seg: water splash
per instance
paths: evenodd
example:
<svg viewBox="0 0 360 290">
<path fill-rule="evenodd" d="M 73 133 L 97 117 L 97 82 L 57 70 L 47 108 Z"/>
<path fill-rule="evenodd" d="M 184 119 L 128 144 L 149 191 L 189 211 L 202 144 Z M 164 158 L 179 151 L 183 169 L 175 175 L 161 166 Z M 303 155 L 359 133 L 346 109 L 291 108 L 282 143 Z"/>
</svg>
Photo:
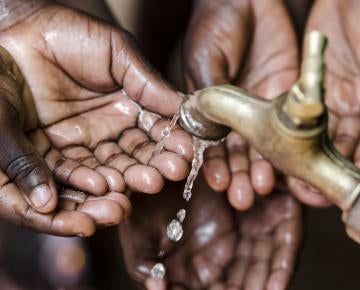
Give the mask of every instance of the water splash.
<svg viewBox="0 0 360 290">
<path fill-rule="evenodd" d="M 198 175 L 200 169 L 203 163 L 203 159 L 204 151 L 210 146 L 216 145 L 220 142 L 218 141 L 209 141 L 200 139 L 194 136 L 193 139 L 193 148 L 194 154 L 192 162 L 192 167 L 187 179 L 186 183 L 184 188 L 183 197 L 188 203 L 191 198 L 192 194 L 192 190 L 194 182 Z"/>
<path fill-rule="evenodd" d="M 162 133 L 162 137 L 161 139 L 156 145 L 153 155 L 153 157 L 159 155 L 163 150 L 165 145 L 166 139 L 170 137 L 171 133 L 171 132 L 175 126 L 180 116 L 180 114 L 178 111 L 173 117 L 170 122 L 169 126 L 163 129 Z"/>
<path fill-rule="evenodd" d="M 214 146 L 218 144 L 222 141 L 211 141 L 203 140 L 193 136 L 193 152 L 194 152 L 191 169 L 186 181 L 183 193 L 183 197 L 188 203 L 192 196 L 192 191 L 194 183 L 198 175 L 200 169 L 203 163 L 204 158 L 203 156 L 206 149 L 210 146 Z M 181 208 L 176 215 L 176 219 L 172 219 L 168 225 L 166 231 L 167 237 L 171 240 L 175 242 L 179 242 L 183 235 L 183 223 L 187 213 L 185 208 Z M 164 129 L 162 133 L 162 137 L 160 141 L 156 146 L 153 156 L 160 154 L 164 148 L 166 139 L 170 137 L 172 129 L 174 128 L 179 118 L 179 111 L 172 119 L 169 125 Z M 158 274 L 160 272 L 164 275 L 155 275 L 162 280 L 165 275 L 165 267 L 160 262 L 154 266 L 153 270 Z"/>
</svg>

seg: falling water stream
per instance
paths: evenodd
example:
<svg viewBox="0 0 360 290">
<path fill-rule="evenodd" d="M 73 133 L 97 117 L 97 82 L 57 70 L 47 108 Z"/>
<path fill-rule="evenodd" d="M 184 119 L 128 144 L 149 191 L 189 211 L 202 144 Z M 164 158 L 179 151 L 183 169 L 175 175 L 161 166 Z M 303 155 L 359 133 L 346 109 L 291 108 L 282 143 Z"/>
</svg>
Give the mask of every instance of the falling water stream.
<svg viewBox="0 0 360 290">
<path fill-rule="evenodd" d="M 173 117 L 170 123 L 162 132 L 162 136 L 161 140 L 157 143 L 154 151 L 153 156 L 156 156 L 160 154 L 164 148 L 166 139 L 170 137 L 171 133 L 171 132 L 175 126 L 180 116 L 180 114 L 178 111 Z"/>
<path fill-rule="evenodd" d="M 193 151 L 194 153 L 192 162 L 192 166 L 189 174 L 187 178 L 183 193 L 183 198 L 188 202 L 190 201 L 192 194 L 192 190 L 194 182 L 196 178 L 203 163 L 203 155 L 205 150 L 210 146 L 217 145 L 220 141 L 211 141 L 203 140 L 193 136 Z M 168 224 L 166 233 L 168 238 L 173 241 L 176 242 L 180 241 L 183 235 L 183 228 L 182 224 L 185 219 L 187 213 L 185 208 L 181 208 L 177 213 L 176 217 Z M 170 137 L 171 133 L 179 118 L 179 111 L 172 119 L 168 127 L 165 128 L 162 133 L 162 138 L 156 146 L 153 157 L 161 153 L 164 147 L 166 139 Z M 151 269 L 151 277 L 157 279 L 161 280 L 165 277 L 166 271 L 165 267 L 162 263 L 158 263 Z M 164 254 L 164 250 L 160 251 L 161 255 L 159 255 L 160 259 Z"/>
</svg>

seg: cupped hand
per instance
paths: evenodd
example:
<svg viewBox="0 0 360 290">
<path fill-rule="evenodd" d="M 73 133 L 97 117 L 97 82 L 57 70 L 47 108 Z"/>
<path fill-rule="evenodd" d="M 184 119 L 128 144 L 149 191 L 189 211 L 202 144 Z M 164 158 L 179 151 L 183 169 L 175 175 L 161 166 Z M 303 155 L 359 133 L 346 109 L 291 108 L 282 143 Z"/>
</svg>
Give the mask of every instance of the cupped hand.
<svg viewBox="0 0 360 290">
<path fill-rule="evenodd" d="M 235 227 L 233 213 L 224 196 L 211 190 L 206 184 L 203 178 L 197 180 L 194 186 L 193 195 L 188 207 L 182 198 L 183 184 L 168 184 L 161 194 L 151 197 L 133 193 L 130 199 L 134 207 L 132 215 L 120 225 L 120 238 L 126 265 L 129 274 L 137 281 L 142 284 L 147 283 L 148 288 L 159 289 L 165 288 L 165 284 L 149 279 L 152 267 L 158 262 L 164 263 L 167 272 L 165 278 L 167 284 L 166 288 L 173 289 L 184 289 L 201 289 L 220 278 L 222 274 L 223 269 L 232 257 L 235 243 Z M 166 228 L 170 221 L 175 218 L 180 208 L 186 208 L 187 212 L 183 226 L 184 232 L 183 238 L 177 243 L 170 241 L 166 235 Z"/>
<path fill-rule="evenodd" d="M 131 213 L 131 204 L 126 196 L 117 192 L 108 192 L 101 196 L 95 196 L 91 195 L 65 187 L 58 188 L 58 192 L 61 199 L 56 210 L 50 213 L 41 213 L 32 208 L 24 199 L 23 194 L 13 182 L 2 172 L 0 172 L 0 197 L 1 201 L 0 206 L 0 217 L 10 222 L 21 227 L 31 228 L 36 231 L 52 235 L 69 236 L 77 236 L 84 237 L 91 236 L 97 228 L 106 226 L 115 225 L 119 223 Z"/>
<path fill-rule="evenodd" d="M 203 179 L 197 182 L 184 225 L 184 238 L 177 244 L 168 240 L 166 236 L 166 226 L 175 217 L 178 210 L 184 205 L 181 196 L 182 186 L 170 185 L 159 195 L 151 198 L 137 194 L 132 196 L 131 200 L 135 206 L 133 214 L 120 225 L 120 237 L 126 264 L 129 274 L 136 280 L 151 290 L 174 289 L 180 290 L 191 289 L 267 289 L 271 290 L 286 289 L 294 268 L 296 255 L 301 239 L 301 209 L 299 205 L 290 195 L 282 193 L 276 193 L 268 197 L 260 199 L 252 208 L 236 216 L 223 195 L 213 192 L 206 184 Z M 149 278 L 151 269 L 159 260 L 165 264 L 167 271 L 165 281 L 161 282 Z M 159 254 L 164 249 L 164 255 Z"/>
<path fill-rule="evenodd" d="M 298 72 L 298 53 L 296 39 L 284 2 L 279 0 L 263 1 L 259 0 L 249 1 L 245 0 L 237 1 L 231 0 L 217 1 L 197 0 L 188 32 L 185 47 L 185 75 L 189 90 L 200 89 L 208 86 L 226 83 L 231 83 L 239 86 L 265 98 L 273 98 L 288 90 L 296 80 Z M 221 145 L 206 151 L 204 169 L 206 178 L 211 187 L 217 191 L 227 190 L 230 202 L 237 209 L 244 210 L 252 206 L 255 199 L 255 194 L 264 195 L 271 192 L 275 184 L 275 174 L 271 165 L 267 162 L 237 134 L 233 132 L 227 138 L 225 147 Z"/>
<path fill-rule="evenodd" d="M 245 212 L 239 214 L 238 219 L 238 238 L 233 260 L 227 270 L 225 278 L 215 283 L 212 289 L 225 290 L 225 289 L 238 290 L 242 289 L 247 290 L 257 289 L 278 290 L 283 290 L 287 289 L 294 270 L 298 251 L 301 242 L 302 228 L 301 207 L 297 201 L 282 189 L 275 189 L 276 193 L 264 198 L 258 200 L 252 208 Z"/>
<path fill-rule="evenodd" d="M 20 195 L 39 213 L 50 213 L 57 206 L 57 192 L 53 179 L 74 189 L 98 196 L 111 192 L 119 194 L 127 187 L 135 191 L 153 193 L 160 191 L 164 183 L 164 177 L 171 180 L 180 180 L 186 176 L 192 153 L 191 137 L 177 127 L 165 143 L 165 151 L 153 157 L 155 145 L 162 137 L 163 129 L 168 126 L 169 120 L 160 116 L 171 117 L 177 110 L 182 97 L 159 77 L 139 52 L 132 37 L 128 33 L 74 10 L 60 6 L 44 3 L 25 18 L 21 17 L 10 26 L 0 32 L 0 45 L 10 52 L 11 56 L 3 50 L 1 59 L 2 65 L 9 68 L 3 75 L 8 75 L 15 86 L 2 86 L 0 102 L 0 164 L 1 196 L 16 196 L 20 205 L 11 204 L 12 208 L 20 207 L 22 212 L 26 201 L 20 201 Z M 121 196 L 121 202 L 127 203 L 126 196 Z M 9 203 L 5 209 L 11 210 Z"/>
</svg>

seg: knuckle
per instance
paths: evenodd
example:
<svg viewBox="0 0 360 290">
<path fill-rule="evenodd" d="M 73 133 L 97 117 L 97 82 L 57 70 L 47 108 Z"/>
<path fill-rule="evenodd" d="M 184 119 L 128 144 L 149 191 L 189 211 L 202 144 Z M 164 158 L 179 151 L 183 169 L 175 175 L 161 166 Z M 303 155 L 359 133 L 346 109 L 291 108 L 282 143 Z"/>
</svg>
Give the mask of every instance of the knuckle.
<svg viewBox="0 0 360 290">
<path fill-rule="evenodd" d="M 129 32 L 125 30 L 121 30 L 119 35 L 120 35 L 122 41 L 126 43 L 132 45 L 130 46 L 136 45 L 136 40 L 134 36 Z"/>
<path fill-rule="evenodd" d="M 38 155 L 35 153 L 28 153 L 30 154 L 25 154 L 20 156 L 13 160 L 9 163 L 6 169 L 6 172 L 10 179 L 16 182 L 20 182 L 28 178 L 33 175 L 36 176 L 40 177 L 43 170 L 42 170 Z"/>
</svg>

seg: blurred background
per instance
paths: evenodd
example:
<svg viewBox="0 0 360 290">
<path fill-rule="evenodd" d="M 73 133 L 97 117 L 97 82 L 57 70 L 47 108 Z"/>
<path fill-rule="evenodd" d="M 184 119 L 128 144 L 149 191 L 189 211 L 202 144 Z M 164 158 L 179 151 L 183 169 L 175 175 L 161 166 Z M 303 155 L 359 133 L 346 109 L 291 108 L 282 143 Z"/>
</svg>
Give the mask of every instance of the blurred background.
<svg viewBox="0 0 360 290">
<path fill-rule="evenodd" d="M 127 275 L 123 264 L 117 228 L 114 227 L 99 231 L 90 239 L 52 237 L 17 228 L 0 220 L 0 290 L 31 290 L 54 289 L 87 290 L 137 289 Z M 184 89 L 181 74 L 181 43 L 191 12 L 191 0 L 172 1 L 164 0 L 109 0 L 105 1 L 91 0 L 66 0 L 57 2 L 86 11 L 109 22 L 120 25 L 135 35 L 143 52 L 157 69 L 165 75 L 167 79 L 180 89 Z M 356 265 L 360 260 L 360 248 L 345 235 L 344 228 L 340 221 L 340 212 L 334 208 L 320 210 L 314 209 L 305 209 L 304 219 L 305 227 L 304 241 L 299 256 L 298 265 L 290 289 L 295 290 L 313 289 L 322 290 L 357 290 L 360 286 L 360 276 Z M 304 1 L 292 0 L 288 8 L 294 16 L 296 29 L 300 32 L 305 20 L 300 12 L 307 11 L 311 3 L 304 4 Z"/>
</svg>

